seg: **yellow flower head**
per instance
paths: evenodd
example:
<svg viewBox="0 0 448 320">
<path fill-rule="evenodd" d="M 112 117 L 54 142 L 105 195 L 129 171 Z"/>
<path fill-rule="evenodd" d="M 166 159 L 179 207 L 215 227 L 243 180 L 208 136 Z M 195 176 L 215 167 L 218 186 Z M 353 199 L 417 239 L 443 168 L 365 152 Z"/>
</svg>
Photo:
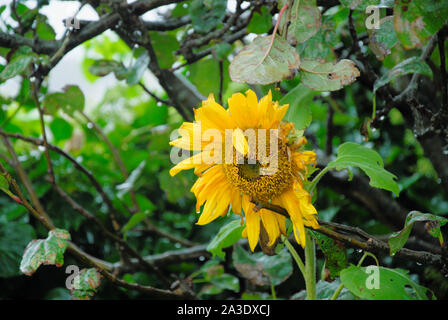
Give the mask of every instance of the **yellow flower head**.
<svg viewBox="0 0 448 320">
<path fill-rule="evenodd" d="M 199 151 L 195 155 L 182 161 L 170 170 L 172 177 L 182 170 L 193 169 L 198 178 L 191 190 L 195 194 L 197 201 L 196 208 L 198 212 L 204 207 L 197 224 L 203 225 L 227 214 L 230 204 L 234 214 L 244 215 L 246 226 L 242 235 L 248 238 L 250 247 L 253 251 L 259 240 L 261 231 L 266 231 L 269 238 L 267 246 L 273 246 L 282 233 L 286 236 L 286 217 L 280 214 L 264 208 L 257 210 L 255 203 L 270 203 L 283 207 L 287 211 L 292 223 L 295 236 L 298 243 L 305 247 L 305 226 L 317 228 L 316 211 L 312 204 L 310 194 L 302 187 L 308 172 L 309 166 L 315 164 L 316 154 L 310 151 L 304 151 L 305 138 L 290 140 L 295 127 L 292 123 L 282 122 L 289 105 L 280 106 L 272 100 L 271 92 L 258 101 L 255 93 L 249 89 L 245 95 L 238 93 L 229 98 L 227 110 L 217 103 L 212 94 L 195 112 L 195 122 L 184 122 L 179 131 L 181 137 L 169 143 L 172 145 L 187 150 Z"/>
</svg>

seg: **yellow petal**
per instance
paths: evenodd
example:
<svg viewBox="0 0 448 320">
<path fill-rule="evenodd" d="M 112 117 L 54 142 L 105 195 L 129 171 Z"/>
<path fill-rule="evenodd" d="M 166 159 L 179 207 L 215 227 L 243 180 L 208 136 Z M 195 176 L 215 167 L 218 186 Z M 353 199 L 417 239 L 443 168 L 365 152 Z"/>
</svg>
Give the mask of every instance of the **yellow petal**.
<svg viewBox="0 0 448 320">
<path fill-rule="evenodd" d="M 280 231 L 278 223 L 276 216 L 276 214 L 268 210 L 262 209 L 260 211 L 261 218 L 265 229 L 269 237 L 269 241 L 268 246 L 272 246 L 280 235 Z"/>
<path fill-rule="evenodd" d="M 191 169 L 201 164 L 202 158 L 202 153 L 198 153 L 193 156 L 189 158 L 183 160 L 170 170 L 169 172 L 171 176 L 174 176 L 181 171 Z"/>
<path fill-rule="evenodd" d="M 258 242 L 260 230 L 260 220 L 261 220 L 259 215 L 253 211 L 255 204 L 251 203 L 248 196 L 243 196 L 243 204 L 242 202 L 244 213 L 245 213 L 247 234 L 249 245 L 253 252 Z"/>
<path fill-rule="evenodd" d="M 245 156 L 249 153 L 249 145 L 241 129 L 238 128 L 232 131 L 232 143 L 236 150 L 240 153 Z"/>
</svg>

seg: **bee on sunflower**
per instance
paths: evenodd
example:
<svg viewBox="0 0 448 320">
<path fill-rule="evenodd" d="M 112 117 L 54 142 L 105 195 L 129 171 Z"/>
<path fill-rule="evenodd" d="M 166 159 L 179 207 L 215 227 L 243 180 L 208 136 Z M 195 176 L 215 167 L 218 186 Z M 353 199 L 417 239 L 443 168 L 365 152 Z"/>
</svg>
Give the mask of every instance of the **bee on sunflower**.
<svg viewBox="0 0 448 320">
<path fill-rule="evenodd" d="M 196 208 L 198 213 L 203 208 L 197 224 L 204 225 L 227 214 L 230 205 L 234 213 L 240 215 L 245 227 L 242 235 L 248 239 L 252 252 L 261 238 L 267 235 L 266 246 L 273 248 L 282 234 L 286 236 L 286 217 L 256 204 L 269 203 L 286 209 L 292 224 L 296 241 L 304 248 L 306 242 L 305 227 L 319 228 L 316 218 L 317 211 L 312 204 L 310 195 L 304 188 L 310 167 L 315 165 L 316 156 L 315 152 L 303 150 L 307 140 L 303 137 L 295 137 L 294 123 L 282 121 L 290 105 L 280 105 L 272 100 L 271 91 L 259 101 L 253 90 L 248 90 L 245 95 L 241 93 L 233 94 L 228 100 L 228 110 L 218 104 L 212 94 L 203 102 L 201 107 L 194 110 L 195 122 L 184 122 L 179 129 L 180 137 L 169 144 L 185 150 L 198 151 L 194 155 L 180 162 L 169 171 L 172 177 L 183 170 L 193 169 L 198 178 L 191 189 L 197 200 Z M 270 133 L 266 138 L 266 131 Z"/>
</svg>

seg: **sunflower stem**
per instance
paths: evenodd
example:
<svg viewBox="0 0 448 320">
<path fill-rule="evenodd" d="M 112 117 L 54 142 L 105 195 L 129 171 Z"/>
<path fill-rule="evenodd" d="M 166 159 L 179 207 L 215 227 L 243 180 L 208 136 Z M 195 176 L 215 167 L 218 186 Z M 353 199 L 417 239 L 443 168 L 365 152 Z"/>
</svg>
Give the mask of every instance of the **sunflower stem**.
<svg viewBox="0 0 448 320">
<path fill-rule="evenodd" d="M 312 194 L 317 184 L 320 180 L 330 169 L 329 167 L 326 167 L 320 171 L 311 182 L 309 189 L 309 193 Z"/>
<path fill-rule="evenodd" d="M 306 277 L 305 270 L 305 266 L 302 260 L 295 249 L 294 248 L 287 238 L 288 237 L 282 236 L 282 239 L 289 251 L 293 258 L 296 262 L 304 278 Z"/>
<path fill-rule="evenodd" d="M 307 298 L 309 300 L 316 300 L 316 270 L 315 243 L 310 230 L 306 229 L 306 234 L 305 257 L 305 279 Z"/>
</svg>

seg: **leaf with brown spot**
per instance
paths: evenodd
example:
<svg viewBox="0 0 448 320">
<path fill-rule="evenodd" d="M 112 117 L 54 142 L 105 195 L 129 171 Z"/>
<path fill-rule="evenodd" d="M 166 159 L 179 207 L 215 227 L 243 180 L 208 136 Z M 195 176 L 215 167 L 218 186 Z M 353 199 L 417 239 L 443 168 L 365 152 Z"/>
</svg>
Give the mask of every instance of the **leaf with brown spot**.
<svg viewBox="0 0 448 320">
<path fill-rule="evenodd" d="M 287 41 L 279 37 L 275 38 L 271 49 L 270 46 L 272 36 L 258 36 L 253 42 L 243 48 L 233 60 L 229 67 L 229 73 L 232 81 L 251 84 L 258 84 L 263 85 L 281 81 L 284 79 L 292 79 L 296 74 L 300 64 L 300 57 L 294 48 L 289 45 Z M 266 55 L 267 49 L 270 52 Z"/>
</svg>

